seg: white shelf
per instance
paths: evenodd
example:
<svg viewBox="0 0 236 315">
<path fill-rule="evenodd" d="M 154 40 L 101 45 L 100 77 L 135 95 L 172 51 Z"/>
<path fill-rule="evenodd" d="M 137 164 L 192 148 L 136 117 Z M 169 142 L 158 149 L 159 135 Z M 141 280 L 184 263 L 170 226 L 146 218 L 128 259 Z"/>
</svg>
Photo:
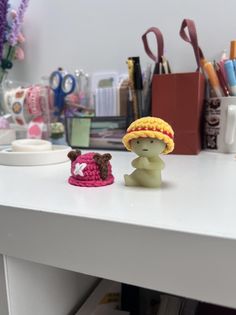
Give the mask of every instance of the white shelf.
<svg viewBox="0 0 236 315">
<path fill-rule="evenodd" d="M 235 227 L 236 217 L 235 195 L 236 161 L 233 155 L 225 155 L 204 152 L 197 156 L 163 156 L 167 166 L 163 173 L 163 185 L 162 189 L 126 188 L 123 183 L 123 174 L 133 171 L 130 164 L 135 155 L 125 152 L 113 152 L 112 168 L 117 181 L 113 185 L 99 188 L 84 188 L 71 186 L 66 182 L 69 175 L 70 163 L 50 166 L 30 167 L 12 167 L 0 166 L 0 253 L 105 278 L 134 284 L 228 306 L 236 307 L 235 293 L 236 289 L 236 231 Z"/>
</svg>

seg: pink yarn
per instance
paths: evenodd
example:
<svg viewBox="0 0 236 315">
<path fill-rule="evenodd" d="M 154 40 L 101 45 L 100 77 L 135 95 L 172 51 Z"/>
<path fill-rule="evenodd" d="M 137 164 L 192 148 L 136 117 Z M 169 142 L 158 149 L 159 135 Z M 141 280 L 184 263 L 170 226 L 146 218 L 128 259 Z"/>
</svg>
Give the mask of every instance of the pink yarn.
<svg viewBox="0 0 236 315">
<path fill-rule="evenodd" d="M 72 162 L 71 168 L 71 172 L 72 176 L 71 175 L 68 181 L 71 185 L 86 187 L 96 187 L 108 185 L 113 183 L 114 182 L 114 178 L 112 174 L 112 168 L 110 162 L 108 162 L 108 174 L 107 178 L 103 180 L 100 175 L 100 171 L 99 167 L 95 161 L 94 162 L 93 156 L 97 153 L 91 152 L 93 153 L 88 153 L 78 156 L 75 161 Z M 81 175 L 77 174 L 78 175 L 75 174 L 76 168 L 76 164 L 83 165 L 83 170 L 81 170 Z M 86 166 L 82 164 L 85 162 Z"/>
</svg>

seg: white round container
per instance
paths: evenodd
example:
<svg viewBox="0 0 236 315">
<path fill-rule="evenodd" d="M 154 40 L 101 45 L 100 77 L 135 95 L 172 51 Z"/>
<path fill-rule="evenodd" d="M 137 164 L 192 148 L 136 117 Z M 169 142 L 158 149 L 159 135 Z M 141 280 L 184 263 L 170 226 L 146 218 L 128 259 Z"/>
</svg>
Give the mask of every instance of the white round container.
<svg viewBox="0 0 236 315">
<path fill-rule="evenodd" d="M 70 161 L 67 155 L 71 150 L 70 147 L 62 145 L 53 145 L 51 150 L 45 151 L 30 151 L 26 152 L 20 151 L 12 151 L 11 147 L 0 150 L 0 165 L 13 166 L 34 166 L 45 165 L 56 164 Z"/>
</svg>

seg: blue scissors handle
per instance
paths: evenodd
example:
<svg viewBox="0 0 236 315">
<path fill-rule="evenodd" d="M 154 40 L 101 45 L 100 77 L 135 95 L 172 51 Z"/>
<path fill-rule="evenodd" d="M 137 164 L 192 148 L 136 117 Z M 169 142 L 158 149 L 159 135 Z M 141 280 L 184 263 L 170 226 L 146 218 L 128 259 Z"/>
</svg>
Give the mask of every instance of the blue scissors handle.
<svg viewBox="0 0 236 315">
<path fill-rule="evenodd" d="M 61 72 L 59 71 L 55 71 L 51 73 L 49 81 L 51 87 L 55 93 L 60 91 L 61 90 L 61 86 L 63 78 L 63 76 Z"/>
<path fill-rule="evenodd" d="M 76 86 L 76 80 L 74 76 L 70 74 L 66 74 L 63 78 L 61 84 L 61 90 L 64 95 L 65 96 L 72 93 L 74 90 Z"/>
<path fill-rule="evenodd" d="M 76 84 L 76 80 L 74 76 L 70 74 L 64 74 L 63 72 L 59 71 L 53 71 L 50 77 L 50 85 L 55 95 L 55 107 L 57 108 L 56 113 L 57 111 L 58 115 L 60 114 L 64 106 L 64 102 L 65 96 L 73 92 L 75 88 Z"/>
</svg>

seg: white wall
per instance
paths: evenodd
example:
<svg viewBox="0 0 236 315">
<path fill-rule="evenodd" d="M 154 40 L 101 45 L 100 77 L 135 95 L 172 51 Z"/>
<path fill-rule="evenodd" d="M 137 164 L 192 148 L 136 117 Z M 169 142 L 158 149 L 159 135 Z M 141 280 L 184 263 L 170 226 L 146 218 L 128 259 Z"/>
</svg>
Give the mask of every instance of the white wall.
<svg viewBox="0 0 236 315">
<path fill-rule="evenodd" d="M 27 39 L 25 46 L 26 60 L 20 64 L 15 64 L 12 74 L 16 78 L 31 82 L 37 82 L 42 75 L 47 74 L 59 66 L 63 67 L 71 71 L 77 68 L 82 68 L 89 72 L 105 70 L 117 70 L 122 71 L 126 70 L 125 60 L 128 56 L 140 54 L 143 66 L 150 60 L 145 54 L 140 37 L 149 26 L 156 26 L 161 29 L 165 37 L 165 49 L 173 70 L 178 71 L 187 71 L 195 69 L 194 57 L 190 46 L 181 39 L 178 34 L 182 19 L 186 17 L 194 19 L 197 26 L 200 44 L 207 58 L 212 59 L 218 57 L 223 48 L 229 48 L 229 42 L 236 37 L 236 0 L 161 0 L 42 0 L 31 0 L 26 14 L 24 31 Z M 18 4 L 19 0 L 12 1 Z"/>
</svg>

